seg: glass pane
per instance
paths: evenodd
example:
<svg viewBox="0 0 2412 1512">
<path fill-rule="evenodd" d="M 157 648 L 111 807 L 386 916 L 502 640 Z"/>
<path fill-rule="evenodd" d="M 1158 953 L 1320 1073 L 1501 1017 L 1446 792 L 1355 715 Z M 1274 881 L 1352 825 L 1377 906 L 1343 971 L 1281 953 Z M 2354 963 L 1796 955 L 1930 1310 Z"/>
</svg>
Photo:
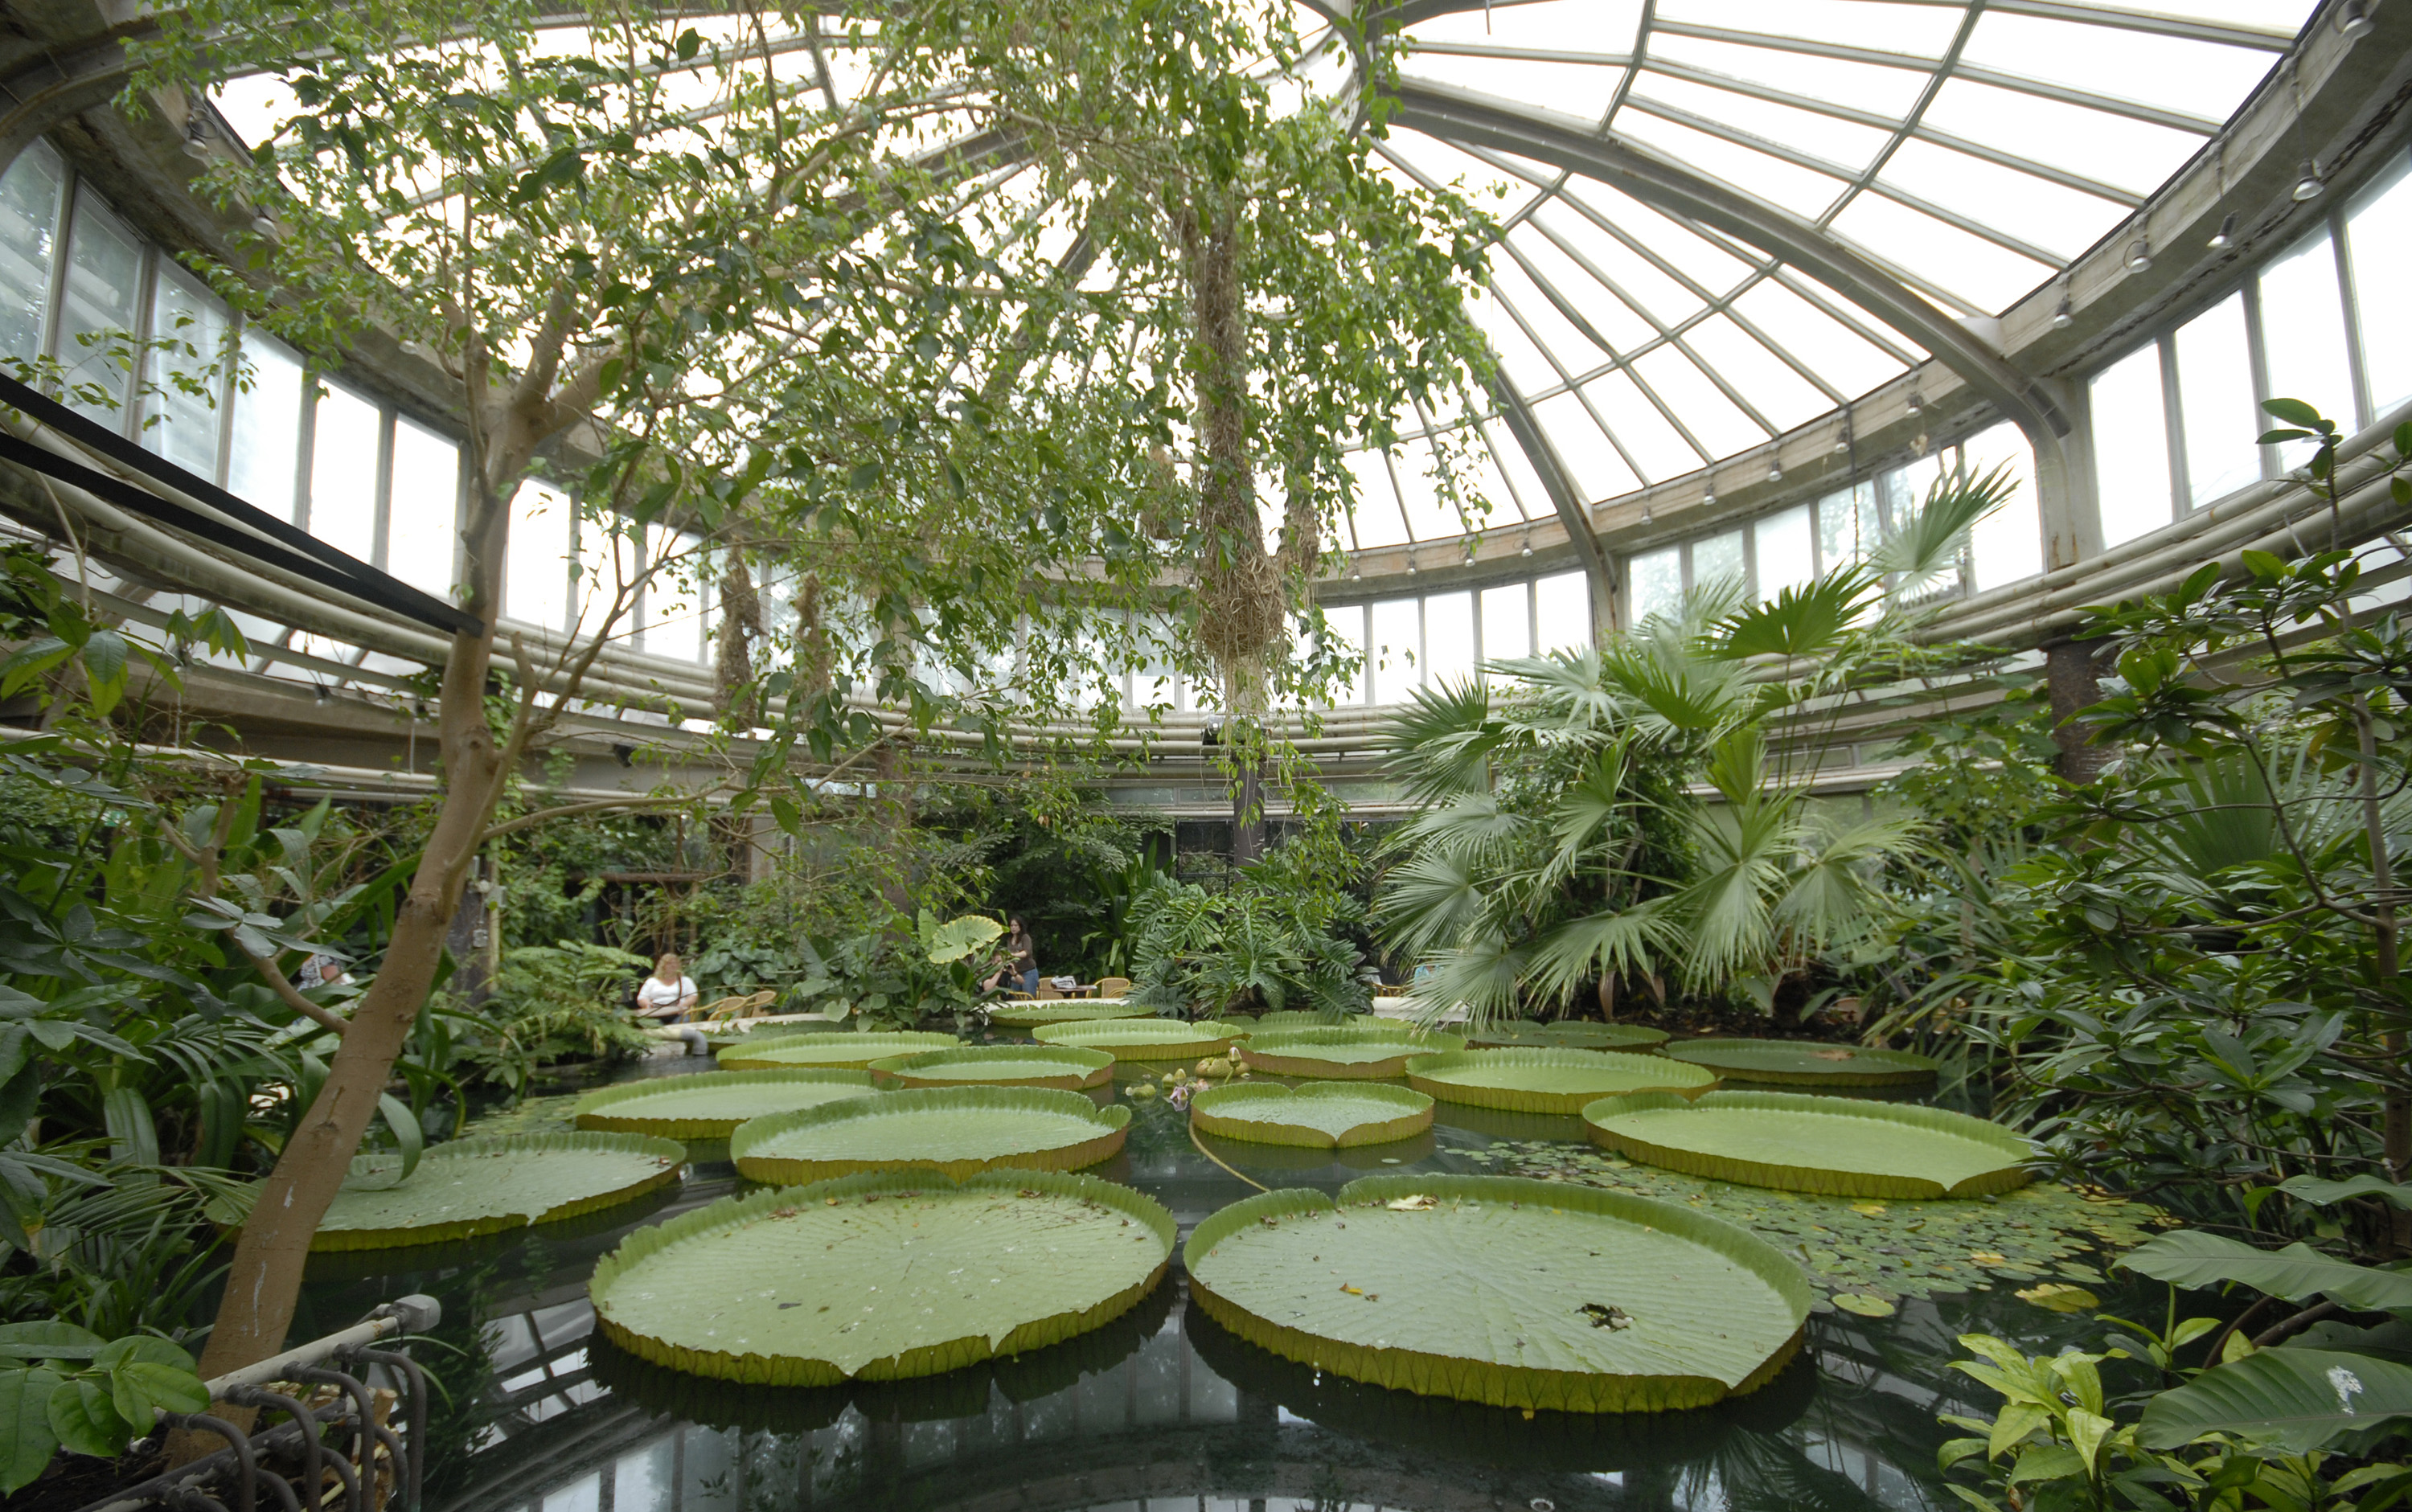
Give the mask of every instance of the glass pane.
<svg viewBox="0 0 2412 1512">
<path fill-rule="evenodd" d="M 114 429 L 124 426 L 129 377 L 129 346 L 139 317 L 143 253 L 140 243 L 89 193 L 79 194 L 71 235 L 57 358 L 66 370 L 67 404 Z"/>
<path fill-rule="evenodd" d="M 1336 683 L 1330 693 L 1338 704 L 1362 704 L 1368 700 L 1371 669 L 1366 658 L 1365 609 L 1361 604 L 1324 608 L 1323 611 L 1328 645 L 1334 654 L 1355 657 L 1360 664 L 1352 681 Z"/>
<path fill-rule="evenodd" d="M 1531 602 L 1529 583 L 1519 583 L 1483 590 L 1480 601 L 1483 658 L 1492 661 L 1526 657 L 1532 653 Z"/>
<path fill-rule="evenodd" d="M 710 563 L 699 550 L 699 537 L 654 525 L 648 532 L 648 560 L 655 565 L 648 579 L 642 602 L 643 649 L 648 654 L 696 663 L 708 660 L 708 605 Z"/>
<path fill-rule="evenodd" d="M 230 492 L 270 514 L 290 521 L 295 512 L 303 374 L 299 356 L 257 328 L 244 328 L 238 390 L 233 400 L 233 433 L 227 486 Z"/>
<path fill-rule="evenodd" d="M 1816 579 L 1809 506 L 1802 505 L 1758 520 L 1752 526 L 1757 561 L 1757 595 L 1762 599 L 1773 599 L 1786 588 L 1804 585 Z"/>
<path fill-rule="evenodd" d="M 515 621 L 553 630 L 564 629 L 567 618 L 570 536 L 574 507 L 566 495 L 542 483 L 525 482 L 514 498 L 507 550 L 504 613 Z"/>
<path fill-rule="evenodd" d="M 1404 701 L 1410 690 L 1419 685 L 1420 639 L 1419 602 L 1413 598 L 1381 600 L 1370 605 L 1371 647 L 1369 659 L 1373 664 L 1373 701 L 1378 704 Z"/>
<path fill-rule="evenodd" d="M 2412 283 L 2401 275 L 2405 249 L 2412 246 L 2412 171 L 2405 170 L 2400 151 L 2397 171 L 2365 190 L 2346 214 L 2346 247 L 2353 270 L 2361 343 L 2374 418 L 2412 395 Z"/>
<path fill-rule="evenodd" d="M 1692 581 L 1695 592 L 1704 592 L 1722 587 L 1730 590 L 1745 590 L 1743 532 L 1737 529 L 1695 541 L 1692 545 Z"/>
<path fill-rule="evenodd" d="M 1979 477 L 2007 462 L 2017 488 L 2008 501 L 1976 525 L 1971 534 L 1975 590 L 1979 591 L 2032 577 L 2043 571 L 2043 551 L 2032 449 L 2014 424 L 2002 422 L 1964 442 L 1961 454 L 1973 474 Z"/>
<path fill-rule="evenodd" d="M 20 154 L 0 181 L 0 355 L 31 360 L 39 356 L 47 321 L 59 200 L 64 173 L 56 154 L 45 144 L 37 142 Z"/>
<path fill-rule="evenodd" d="M 2324 230 L 2265 266 L 2259 276 L 2260 316 L 2270 397 L 2302 399 L 2348 432 L 2357 429 L 2336 268 L 2331 241 Z M 2310 443 L 2296 443 L 2281 451 L 2285 466 L 2298 466 L 2311 454 Z"/>
<path fill-rule="evenodd" d="M 1579 570 L 1537 579 L 1535 584 L 1535 604 L 1540 651 L 1545 652 L 1589 649 L 1594 640 L 1591 595 L 1586 573 Z"/>
<path fill-rule="evenodd" d="M 224 307 L 181 274 L 163 266 L 154 286 L 150 350 L 142 444 L 168 461 L 205 479 L 215 482 L 221 426 L 222 369 L 230 317 Z"/>
<path fill-rule="evenodd" d="M 2190 507 L 2198 507 L 2260 478 L 2262 459 L 2256 439 L 2263 428 L 2258 424 L 2242 292 L 2177 329 L 2174 341 Z"/>
<path fill-rule="evenodd" d="M 405 581 L 441 596 L 452 587 L 457 540 L 457 513 L 460 487 L 460 448 L 456 443 L 409 419 L 397 417 L 394 435 L 387 570 Z"/>
<path fill-rule="evenodd" d="M 1873 481 L 1859 483 L 1853 489 L 1825 496 L 1816 504 L 1820 572 L 1829 573 L 1863 558 L 1881 539 L 1875 485 Z"/>
<path fill-rule="evenodd" d="M 1679 607 L 1683 593 L 1681 548 L 1669 547 L 1634 556 L 1628 563 L 1629 591 L 1626 616 L 1628 626 L 1637 627 L 1652 615 L 1672 613 Z M 1545 642 L 1550 639 L 1552 627 L 1545 614 L 1539 618 Z"/>
<path fill-rule="evenodd" d="M 1424 629 L 1425 643 L 1424 670 L 1428 682 L 1436 687 L 1444 678 L 1461 683 L 1470 678 L 1475 666 L 1474 599 L 1469 591 L 1432 595 L 1426 601 Z"/>
<path fill-rule="evenodd" d="M 1177 683 L 1174 668 L 1168 653 L 1169 634 L 1161 624 L 1142 623 L 1136 629 L 1140 660 L 1131 676 L 1130 707 L 1142 710 L 1160 705 L 1169 709 L 1177 705 Z"/>
<path fill-rule="evenodd" d="M 2104 546 L 2117 545 L 2171 521 L 2172 516 L 2168 441 L 2159 348 L 2150 344 L 2096 374 L 2091 381 L 2092 433 L 2099 517 Z"/>
<path fill-rule="evenodd" d="M 375 404 L 331 385 L 323 389 L 316 400 L 307 528 L 312 535 L 362 561 L 371 561 L 375 547 L 376 477 L 381 416 Z"/>
</svg>

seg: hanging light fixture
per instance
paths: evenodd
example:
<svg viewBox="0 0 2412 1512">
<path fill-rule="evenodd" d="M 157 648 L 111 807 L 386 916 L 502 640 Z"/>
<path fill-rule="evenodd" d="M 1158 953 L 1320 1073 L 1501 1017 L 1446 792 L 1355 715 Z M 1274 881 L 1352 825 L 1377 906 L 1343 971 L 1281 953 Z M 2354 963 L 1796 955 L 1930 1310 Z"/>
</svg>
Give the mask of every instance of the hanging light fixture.
<svg viewBox="0 0 2412 1512">
<path fill-rule="evenodd" d="M 2217 231 L 2209 239 L 2207 245 L 2213 250 L 2225 250 L 2233 244 L 2238 216 L 2232 212 L 2225 215 Z"/>
<path fill-rule="evenodd" d="M 2375 24 L 2369 14 L 2367 0 L 2346 0 L 2337 12 L 2336 23 L 2340 32 L 2348 39 L 2358 40 L 2371 33 Z"/>
<path fill-rule="evenodd" d="M 185 154 L 196 160 L 205 161 L 213 154 L 203 119 L 197 111 L 187 116 L 184 139 L 183 145 Z"/>
<path fill-rule="evenodd" d="M 1784 476 L 1779 460 L 1772 456 L 1766 480 L 1771 483 L 1780 483 L 1783 479 Z"/>
<path fill-rule="evenodd" d="M 2074 325 L 2073 301 L 2065 285 L 2064 289 L 2051 320 L 2052 330 L 2066 330 Z"/>
<path fill-rule="evenodd" d="M 1646 526 L 1655 522 L 1652 508 L 1649 503 L 1645 500 L 1642 506 L 1640 522 Z"/>
<path fill-rule="evenodd" d="M 2314 159 L 2307 158 L 2302 162 L 2299 178 L 2292 190 L 2292 198 L 2298 202 L 2305 202 L 2316 198 L 2324 192 L 2325 186 Z"/>
<path fill-rule="evenodd" d="M 1905 412 L 1914 418 L 1923 413 L 1924 404 L 1921 394 L 1914 389 L 1907 397 L 1905 404 Z"/>
<path fill-rule="evenodd" d="M 1528 529 L 1523 537 L 1520 553 L 1522 557 L 1530 558 L 1533 554 L 1533 549 Z"/>
<path fill-rule="evenodd" d="M 2153 262 L 2148 236 L 2140 236 L 2129 245 L 2124 266 L 2130 272 L 2142 272 L 2150 269 Z"/>
<path fill-rule="evenodd" d="M 1705 492 L 1702 501 L 1703 506 L 1713 506 L 1717 501 L 1717 494 L 1712 489 Z"/>
</svg>

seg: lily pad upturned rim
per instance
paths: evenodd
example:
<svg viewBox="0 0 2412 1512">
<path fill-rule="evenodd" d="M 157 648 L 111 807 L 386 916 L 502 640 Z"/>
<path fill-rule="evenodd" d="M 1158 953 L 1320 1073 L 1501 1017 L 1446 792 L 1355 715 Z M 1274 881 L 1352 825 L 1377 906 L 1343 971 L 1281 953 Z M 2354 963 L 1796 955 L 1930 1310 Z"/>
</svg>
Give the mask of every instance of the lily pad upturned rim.
<svg viewBox="0 0 2412 1512">
<path fill-rule="evenodd" d="M 1522 1048 L 1615 1050 L 1633 1053 L 1655 1052 L 1671 1038 L 1666 1031 L 1647 1026 L 1578 1020 L 1545 1022 L 1528 1020 L 1497 1020 L 1481 1030 L 1469 1030 L 1464 1037 L 1468 1048 Z"/>
<path fill-rule="evenodd" d="M 429 1148 L 414 1173 L 413 1182 L 440 1171 L 444 1163 L 500 1153 L 540 1155 L 552 1152 L 605 1152 L 654 1158 L 665 1164 L 625 1185 L 576 1197 L 536 1213 L 490 1214 L 433 1224 L 375 1227 L 331 1227 L 323 1219 L 309 1246 L 314 1253 L 383 1249 L 447 1242 L 564 1220 L 629 1202 L 678 1178 L 687 1159 L 684 1144 L 647 1134 L 584 1132 L 478 1137 L 449 1141 Z M 408 1182 L 383 1191 L 407 1193 Z"/>
<path fill-rule="evenodd" d="M 1466 1041 L 1453 1035 L 1418 1031 L 1409 1026 L 1387 1022 L 1285 1028 L 1255 1032 L 1238 1049 L 1243 1062 L 1253 1069 L 1272 1075 L 1311 1077 L 1332 1079 L 1388 1079 L 1402 1075 L 1408 1061 L 1416 1057 L 1464 1050 Z M 1397 1046 L 1397 1054 L 1374 1061 L 1344 1061 L 1316 1056 L 1314 1050 L 1347 1046 Z"/>
<path fill-rule="evenodd" d="M 654 1364 L 700 1375 L 756 1385 L 821 1387 L 854 1380 L 895 1380 L 938 1374 L 963 1366 L 1043 1348 L 1106 1324 L 1129 1310 L 1163 1282 L 1177 1236 L 1177 1221 L 1160 1202 L 1128 1186 L 1076 1172 L 1018 1169 L 975 1173 L 958 1182 L 939 1179 L 932 1172 L 875 1172 L 730 1196 L 632 1234 L 595 1266 L 588 1284 L 598 1327 L 617 1347 Z M 705 1238 L 715 1230 L 743 1225 L 790 1206 L 820 1206 L 863 1196 L 978 1195 L 988 1191 L 1034 1192 L 1110 1209 L 1158 1236 L 1164 1249 L 1144 1278 L 1087 1308 L 1030 1319 L 996 1342 L 976 1337 L 941 1342 L 891 1356 L 849 1373 L 830 1361 L 698 1350 L 666 1343 L 616 1324 L 604 1302 L 610 1287 L 638 1264 L 675 1245 Z"/>
<path fill-rule="evenodd" d="M 1410 1060 L 1405 1068 L 1408 1085 L 1441 1101 L 1528 1113 L 1578 1114 L 1588 1103 L 1621 1092 L 1661 1091 L 1694 1098 L 1716 1088 L 1720 1080 L 1713 1071 L 1656 1055 L 1626 1051 L 1524 1048 L 1467 1050 Z M 1485 1066 L 1525 1067 L 1642 1076 L 1642 1086 L 1568 1092 L 1492 1087 L 1450 1079 L 1447 1073 Z"/>
<path fill-rule="evenodd" d="M 989 1007 L 990 1022 L 1007 1027 L 1030 1028 L 1062 1022 L 1087 1022 L 1155 1016 L 1155 1008 L 1127 1002 L 1102 1003 L 1095 1000 L 1068 999 L 998 1002 Z"/>
<path fill-rule="evenodd" d="M 794 1067 L 775 1070 L 715 1071 L 636 1080 L 600 1089 L 581 1096 L 572 1110 L 578 1128 L 584 1131 L 646 1134 L 675 1140 L 726 1139 L 739 1124 L 755 1115 L 729 1119 L 700 1117 L 649 1118 L 610 1110 L 621 1105 L 676 1093 L 690 1094 L 718 1088 L 772 1085 L 853 1086 L 868 1096 L 879 1091 L 875 1078 L 868 1072 L 843 1068 Z"/>
<path fill-rule="evenodd" d="M 1217 1324 L 1274 1354 L 1343 1377 L 1405 1390 L 1508 1407 L 1588 1413 L 1699 1407 L 1755 1391 L 1777 1376 L 1799 1352 L 1816 1294 L 1800 1267 L 1754 1233 L 1683 1206 L 1610 1190 L 1522 1178 L 1425 1174 L 1370 1175 L 1348 1183 L 1334 1196 L 1312 1189 L 1280 1188 L 1226 1206 L 1198 1224 L 1182 1248 L 1191 1296 Z M 1219 1294 L 1197 1276 L 1200 1264 L 1220 1243 L 1270 1219 L 1383 1203 L 1411 1196 L 1513 1203 L 1601 1215 L 1648 1227 L 1711 1249 L 1764 1282 L 1792 1314 L 1794 1329 L 1765 1360 L 1732 1386 L 1706 1376 L 1635 1376 L 1504 1365 L 1390 1346 L 1368 1346 L 1320 1335 L 1261 1317 Z"/>
<path fill-rule="evenodd" d="M 962 1045 L 955 1035 L 932 1032 L 901 1031 L 869 1033 L 821 1033 L 801 1035 L 783 1035 L 753 1054 L 745 1054 L 742 1046 L 719 1052 L 718 1063 L 724 1070 L 761 1070 L 809 1067 L 864 1069 L 873 1060 Z M 817 1048 L 822 1052 L 813 1056 L 785 1055 L 781 1052 Z"/>
<path fill-rule="evenodd" d="M 1757 1083 L 1865 1087 L 1916 1084 L 1936 1079 L 1939 1064 L 1923 1055 L 1880 1048 L 1816 1041 L 1795 1041 L 1741 1037 L 1712 1037 L 1669 1043 L 1664 1053 L 1674 1059 L 1709 1067 L 1732 1079 Z M 1772 1067 L 1764 1064 L 1769 1052 L 1809 1058 L 1816 1051 L 1850 1050 L 1851 1060 Z"/>
<path fill-rule="evenodd" d="M 869 1071 L 909 1089 L 978 1085 L 1035 1087 L 1072 1091 L 1091 1089 L 1111 1080 L 1112 1055 L 1081 1047 L 1042 1044 L 965 1045 L 882 1059 L 870 1064 Z M 1076 1073 L 1068 1069 L 1059 1074 L 1014 1078 L 929 1078 L 917 1074 L 936 1064 L 977 1064 L 984 1061 L 1000 1061 L 1014 1057 L 1057 1057 L 1058 1063 L 1081 1068 Z"/>
<path fill-rule="evenodd" d="M 1295 1088 L 1277 1083 L 1233 1083 L 1199 1090 L 1190 1098 L 1190 1123 L 1202 1132 L 1246 1142 L 1330 1149 L 1394 1142 L 1410 1138 L 1432 1126 L 1435 1101 L 1426 1094 L 1384 1083 L 1352 1079 L 1304 1082 Z M 1300 1097 L 1344 1095 L 1389 1105 L 1397 1108 L 1395 1117 L 1353 1125 L 1336 1136 L 1322 1127 L 1279 1120 L 1233 1116 L 1232 1109 L 1242 1105 L 1288 1102 Z"/>
<path fill-rule="evenodd" d="M 1121 1102 L 1100 1107 L 1081 1093 L 1039 1088 L 974 1085 L 894 1092 L 871 1099 L 850 1099 L 747 1122 L 731 1136 L 729 1156 L 741 1174 L 753 1181 L 789 1185 L 869 1172 L 931 1172 L 959 1182 L 982 1169 L 1073 1170 L 1106 1160 L 1123 1149 L 1132 1111 Z M 978 1159 L 940 1160 L 923 1157 L 815 1159 L 753 1154 L 766 1141 L 799 1129 L 861 1118 L 908 1116 L 922 1111 L 1041 1111 L 1088 1123 L 1096 1132 L 1078 1141 L 1039 1151 L 1008 1152 Z"/>
<path fill-rule="evenodd" d="M 1946 1109 L 1801 1094 L 1727 1091 L 1689 1100 L 1656 1092 L 1610 1096 L 1587 1105 L 1581 1114 L 1592 1141 L 1644 1164 L 1696 1176 L 1748 1185 L 1831 1196 L 1920 1200 L 1975 1197 L 2002 1193 L 2029 1184 L 2036 1152 L 2029 1141 L 1990 1121 Z M 1804 1144 L 1799 1163 L 1756 1161 L 1699 1149 L 1659 1143 L 1610 1126 L 1618 1115 L 1679 1108 L 1712 1116 L 1719 1109 L 1760 1110 L 1867 1120 L 1908 1130 L 1946 1134 L 2001 1152 L 2005 1164 L 1951 1183 L 1911 1174 L 1832 1169 L 1814 1164 L 1814 1145 Z"/>
<path fill-rule="evenodd" d="M 1103 1050 L 1119 1062 L 1172 1061 L 1219 1055 L 1249 1033 L 1244 1027 L 1213 1020 L 1188 1021 L 1153 1018 L 1102 1020 L 1045 1025 L 1032 1032 L 1037 1042 Z M 1159 1024 L 1192 1032 L 1187 1036 L 1169 1035 L 1163 1038 L 1128 1037 L 1130 1028 L 1144 1024 Z"/>
</svg>

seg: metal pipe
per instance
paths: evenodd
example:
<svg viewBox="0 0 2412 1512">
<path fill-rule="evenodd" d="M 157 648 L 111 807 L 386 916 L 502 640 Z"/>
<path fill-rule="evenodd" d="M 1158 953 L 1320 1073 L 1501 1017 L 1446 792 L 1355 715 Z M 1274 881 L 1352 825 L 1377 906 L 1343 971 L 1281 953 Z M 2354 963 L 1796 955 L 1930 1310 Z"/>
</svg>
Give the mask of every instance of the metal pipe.
<svg viewBox="0 0 2412 1512">
<path fill-rule="evenodd" d="M 225 1392 L 222 1400 L 240 1405 L 282 1412 L 290 1418 L 299 1435 L 302 1479 L 302 1505 L 304 1512 L 320 1512 L 323 1482 L 323 1446 L 320 1439 L 320 1426 L 312 1409 L 303 1402 L 255 1386 L 238 1386 Z M 358 1505 L 355 1498 L 346 1505 Z"/>
</svg>

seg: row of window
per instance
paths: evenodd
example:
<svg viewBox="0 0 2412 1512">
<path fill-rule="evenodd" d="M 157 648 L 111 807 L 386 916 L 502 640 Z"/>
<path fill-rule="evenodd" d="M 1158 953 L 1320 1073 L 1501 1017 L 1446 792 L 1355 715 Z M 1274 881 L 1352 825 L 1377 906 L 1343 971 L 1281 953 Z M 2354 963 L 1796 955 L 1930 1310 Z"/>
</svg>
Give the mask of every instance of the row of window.
<svg viewBox="0 0 2412 1512">
<path fill-rule="evenodd" d="M 2412 158 L 2401 154 L 2390 169 L 2332 209 L 2321 227 L 2250 272 L 2221 301 L 2093 375 L 2088 393 L 2098 513 L 2106 547 L 2135 538 L 2240 488 L 2301 464 L 2303 449 L 2259 446 L 2257 437 L 2273 425 L 2258 407 L 2268 398 L 2303 399 L 2350 433 L 2412 397 L 2412 295 L 2397 262 L 2412 243 Z"/>
</svg>

